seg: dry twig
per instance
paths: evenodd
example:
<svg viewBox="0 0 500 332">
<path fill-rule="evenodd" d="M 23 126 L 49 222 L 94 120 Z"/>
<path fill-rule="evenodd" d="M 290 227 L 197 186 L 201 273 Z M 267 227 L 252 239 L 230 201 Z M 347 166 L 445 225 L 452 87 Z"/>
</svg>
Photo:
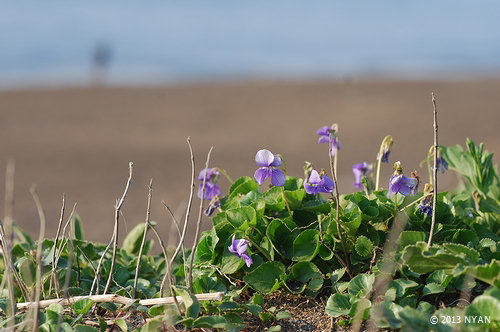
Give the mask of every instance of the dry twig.
<svg viewBox="0 0 500 332">
<path fill-rule="evenodd" d="M 118 238 L 119 220 L 120 212 L 121 208 L 124 203 L 126 197 L 132 180 L 133 166 L 133 162 L 129 162 L 129 175 L 125 189 L 123 194 L 121 198 L 117 203 L 115 207 L 115 222 L 113 236 L 113 252 L 111 264 L 110 271 L 106 285 L 104 290 L 104 294 L 106 294 L 110 287 L 114 272 L 114 267 L 116 259 L 116 253 L 118 245 Z"/>
<path fill-rule="evenodd" d="M 41 279 L 42 277 L 42 262 L 41 262 L 43 247 L 43 241 L 45 234 L 45 227 L 46 223 L 45 216 L 41 202 L 38 195 L 36 191 L 36 187 L 33 185 L 30 189 L 31 194 L 33 197 L 39 215 L 40 223 L 40 232 L 38 242 L 37 244 L 36 259 L 37 268 L 36 273 L 36 284 L 34 300 L 35 304 L 34 309 L 34 319 L 32 329 L 33 332 L 35 332 L 38 330 L 39 320 L 39 305 L 41 292 L 41 288 L 43 287 Z"/>
<path fill-rule="evenodd" d="M 57 303 L 63 306 L 71 305 L 72 304 L 79 300 L 87 298 L 97 303 L 112 302 L 126 305 L 134 302 L 136 300 L 115 294 L 102 294 L 104 295 L 82 296 L 78 296 L 61 299 L 54 299 L 39 301 L 39 307 L 44 308 L 49 306 L 52 304 Z M 156 298 L 139 300 L 140 305 L 148 306 L 160 304 L 170 304 L 174 303 L 174 297 L 164 297 L 162 298 Z M 194 295 L 199 301 L 212 300 L 222 300 L 225 292 L 217 292 L 215 293 L 196 294 Z M 21 309 L 30 308 L 36 305 L 36 302 L 25 302 L 23 303 L 18 303 L 16 308 Z M 179 302 L 183 302 L 182 297 L 176 295 L 175 299 Z"/>
<path fill-rule="evenodd" d="M 55 238 L 54 241 L 52 256 L 52 263 L 51 276 L 49 290 L 49 294 L 51 293 L 53 285 L 55 287 L 56 293 L 56 297 L 59 298 L 60 290 L 58 281 L 56 277 L 56 266 L 55 264 L 56 260 L 56 256 L 57 246 L 63 222 L 66 200 L 66 196 L 63 192 L 61 211 Z"/>
<path fill-rule="evenodd" d="M 151 227 L 150 220 L 150 213 L 152 194 L 152 185 L 153 179 L 151 179 L 149 184 L 148 191 L 148 198 L 146 216 L 144 229 L 143 236 L 138 256 L 134 281 L 133 292 L 133 298 L 136 298 L 136 292 L 139 273 L 143 249 L 146 241 L 147 232 L 149 227 Z"/>
<path fill-rule="evenodd" d="M 192 268 L 197 247 L 200 228 L 202 219 L 203 209 L 204 198 L 206 187 L 206 176 L 204 176 L 202 186 L 202 196 L 201 196 L 199 212 L 197 223 L 194 240 L 190 257 L 189 272 L 187 282 L 188 289 L 193 293 L 192 280 Z M 211 153 L 213 149 L 213 145 L 208 152 L 205 166 L 205 170 L 208 169 Z"/>
<path fill-rule="evenodd" d="M 437 114 L 437 110 L 436 101 L 433 91 L 431 95 L 432 97 L 433 108 L 434 122 L 434 150 L 433 167 L 434 165 L 433 174 L 433 188 L 434 196 L 433 194 L 432 216 L 431 227 L 430 231 L 429 238 L 427 245 L 429 247 L 431 246 L 436 218 L 436 208 L 438 188 L 437 175 L 437 170 L 438 172 L 437 166 L 438 144 L 438 133 Z"/>
</svg>

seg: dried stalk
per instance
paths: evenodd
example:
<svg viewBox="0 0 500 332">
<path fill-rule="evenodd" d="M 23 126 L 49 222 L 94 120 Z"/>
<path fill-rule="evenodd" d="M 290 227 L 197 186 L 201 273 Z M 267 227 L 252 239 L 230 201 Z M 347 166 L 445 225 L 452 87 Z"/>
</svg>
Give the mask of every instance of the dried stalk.
<svg viewBox="0 0 500 332">
<path fill-rule="evenodd" d="M 58 251 L 57 252 L 55 262 L 55 266 L 58 266 L 58 262 L 67 243 L 65 240 L 64 242 L 65 238 L 66 230 L 71 220 L 72 220 L 76 209 L 77 204 L 76 202 L 73 206 L 72 210 L 66 223 L 63 229 L 62 234 L 62 238 L 60 247 Z"/>
<path fill-rule="evenodd" d="M 37 194 L 35 186 L 30 187 L 30 192 L 33 197 L 39 215 L 40 223 L 40 232 L 38 241 L 37 245 L 36 260 L 37 265 L 36 278 L 36 284 L 34 300 L 35 304 L 33 308 L 34 312 L 34 319 L 33 323 L 32 330 L 34 332 L 38 331 L 39 319 L 39 312 L 40 306 L 39 306 L 41 291 L 42 283 L 41 279 L 42 273 L 42 262 L 41 262 L 43 247 L 43 241 L 45 234 L 45 225 L 46 223 L 45 216 L 38 194 Z"/>
<path fill-rule="evenodd" d="M 71 277 L 72 265 L 73 255 L 75 254 L 76 257 L 75 248 L 73 242 L 75 238 L 75 237 L 74 233 L 73 236 L 70 236 L 69 245 L 70 243 L 70 250 L 68 256 L 68 267 L 66 271 L 65 279 L 63 287 L 63 298 L 66 299 L 68 298 L 68 293 L 69 285 Z M 56 331 L 57 332 L 61 331 L 61 326 L 63 315 L 59 313 L 57 326 Z M 69 220 L 73 220 L 71 218 L 71 216 Z M 78 262 L 78 256 L 77 258 L 77 264 Z M 71 228 L 74 229 L 74 226 Z"/>
<path fill-rule="evenodd" d="M 44 308 L 56 303 L 63 306 L 67 306 L 72 304 L 79 300 L 88 298 L 89 299 L 96 303 L 102 303 L 111 302 L 126 305 L 134 302 L 136 300 L 115 294 L 103 294 L 105 295 L 79 296 L 61 299 L 54 299 L 39 301 L 38 304 L 40 308 Z M 162 298 L 144 299 L 139 301 L 140 305 L 148 306 L 162 304 L 170 304 L 174 303 L 174 297 L 164 297 Z M 218 292 L 214 293 L 196 294 L 194 295 L 199 301 L 214 300 L 222 300 L 224 296 L 224 292 Z M 18 303 L 16 308 L 20 309 L 31 308 L 37 304 L 34 302 L 25 302 L 23 303 Z M 183 302 L 182 297 L 176 295 L 175 299 L 179 302 Z"/>
<path fill-rule="evenodd" d="M 124 203 L 126 197 L 132 180 L 133 166 L 133 162 L 129 162 L 129 175 L 125 189 L 123 194 L 121 198 L 118 202 L 115 207 L 115 222 L 113 236 L 114 239 L 113 244 L 113 252 L 111 264 L 110 271 L 106 285 L 104 290 L 104 294 L 106 294 L 110 287 L 113 276 L 114 271 L 114 267 L 116 259 L 116 253 L 118 245 L 118 240 L 119 220 L 120 212 L 121 208 Z"/>
<path fill-rule="evenodd" d="M 157 231 L 153 227 L 153 230 L 159 240 L 162 247 L 166 263 L 166 272 L 163 277 L 160 287 L 160 296 L 163 297 L 164 293 L 165 286 L 167 279 L 169 280 L 170 290 L 171 290 L 171 294 L 175 295 L 174 284 L 174 280 L 172 274 L 171 267 L 171 263 L 169 260 L 166 249 L 163 245 L 163 242 L 159 235 Z M 172 212 L 166 203 L 163 200 L 162 203 L 170 214 L 179 234 L 179 238 L 181 238 L 181 235 L 177 220 Z M 174 301 L 179 314 L 181 314 L 181 310 L 178 302 Z M 183 256 L 185 262 L 185 252 L 183 244 L 181 243 L 182 250 Z"/>
<path fill-rule="evenodd" d="M 187 286 L 191 294 L 193 293 L 192 278 L 192 268 L 197 247 L 198 243 L 198 240 L 200 229 L 202 219 L 204 199 L 206 187 L 206 176 L 204 176 L 202 186 L 202 195 L 200 201 L 199 213 L 197 223 L 194 240 L 190 257 L 189 268 L 189 272 L 187 282 Z M 208 152 L 205 167 L 205 169 L 208 169 L 210 158 L 213 149 L 213 145 Z"/>
<path fill-rule="evenodd" d="M 14 291 L 14 283 L 12 275 L 15 270 L 13 266 L 11 268 L 11 243 L 12 225 L 14 205 L 14 188 L 15 166 L 14 160 L 9 158 L 7 162 L 6 170 L 5 189 L 4 214 L 5 235 L 2 228 L 1 237 L 2 247 L 5 265 L 5 275 L 7 276 L 8 300 L 8 314 L 9 320 L 7 326 L 7 331 L 13 331 L 15 323 L 15 311 L 16 307 Z"/>
<path fill-rule="evenodd" d="M 436 100 L 433 92 L 431 93 L 433 106 L 434 123 L 433 128 L 434 126 L 434 152 L 433 167 L 434 165 L 433 174 L 433 191 L 434 193 L 433 197 L 432 216 L 431 227 L 430 231 L 429 238 L 427 245 L 429 247 L 431 246 L 436 218 L 436 209 L 438 188 L 437 175 L 438 171 L 437 166 L 438 144 L 438 132 L 437 115 L 437 111 Z"/>
<path fill-rule="evenodd" d="M 110 240 L 110 241 L 103 252 L 97 266 L 96 271 L 89 295 L 91 296 L 94 290 L 95 285 L 96 287 L 96 296 L 99 292 L 100 274 L 100 270 L 105 257 L 111 246 L 114 241 L 114 232 Z"/>
<path fill-rule="evenodd" d="M 349 257 L 348 257 L 344 239 L 341 230 L 340 225 L 339 202 L 339 195 L 338 184 L 336 175 L 336 171 L 334 168 L 334 164 L 331 153 L 329 153 L 330 164 L 330 168 L 334 183 L 335 187 L 336 213 L 336 222 L 337 230 L 340 239 L 344 255 L 346 270 L 349 276 L 352 277 L 349 266 Z M 333 145 L 330 141 L 329 146 L 330 151 L 332 151 Z"/>
<path fill-rule="evenodd" d="M 150 220 L 150 213 L 152 194 L 152 185 L 153 179 L 151 179 L 149 184 L 148 191 L 148 198 L 146 215 L 145 224 L 142 241 L 141 244 L 138 256 L 134 281 L 133 292 L 133 298 L 136 298 L 136 292 L 139 273 L 140 268 L 140 264 L 142 256 L 143 249 L 146 241 L 147 231 L 149 230 L 147 229 L 151 227 Z"/>
<path fill-rule="evenodd" d="M 190 150 L 192 177 L 190 194 L 188 204 L 186 211 L 184 224 L 183 229 L 179 243 L 175 250 L 173 255 L 171 258 L 170 265 L 172 266 L 176 257 L 180 250 L 183 245 L 189 219 L 190 212 L 192 204 L 194 192 L 195 185 L 194 180 L 195 182 L 195 162 L 191 144 L 189 136 L 187 142 Z"/>
<path fill-rule="evenodd" d="M 54 241 L 52 256 L 52 266 L 50 283 L 49 290 L 49 294 L 51 293 L 53 285 L 55 287 L 56 291 L 56 297 L 59 298 L 60 290 L 58 281 L 56 277 L 56 264 L 55 266 L 56 258 L 56 254 L 57 246 L 63 222 L 66 200 L 66 196 L 63 192 L 61 211 L 55 238 Z"/>
</svg>

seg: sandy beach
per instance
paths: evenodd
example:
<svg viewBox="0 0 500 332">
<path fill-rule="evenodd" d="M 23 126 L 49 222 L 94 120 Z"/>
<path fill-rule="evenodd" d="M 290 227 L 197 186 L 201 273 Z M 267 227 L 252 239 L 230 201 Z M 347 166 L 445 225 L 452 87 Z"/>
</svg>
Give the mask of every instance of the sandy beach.
<svg viewBox="0 0 500 332">
<path fill-rule="evenodd" d="M 337 122 L 340 126 L 339 187 L 341 193 L 353 192 L 352 164 L 363 161 L 374 162 L 382 137 L 391 133 L 395 141 L 389 164 L 382 168 L 382 183 L 385 187 L 395 161 L 401 160 L 406 174 L 418 170 L 423 182 L 427 181 L 427 169 L 418 165 L 426 157 L 433 136 L 431 91 L 435 92 L 438 102 L 440 145 L 464 145 L 466 136 L 483 143 L 490 152 L 496 152 L 496 163 L 500 149 L 500 79 L 449 82 L 436 81 L 416 82 L 385 81 L 311 82 L 250 82 L 205 84 L 159 87 L 81 87 L 50 89 L 28 89 L 0 92 L 0 197 L 3 201 L 5 165 L 9 157 L 15 159 L 15 221 L 32 236 L 38 236 L 39 221 L 29 188 L 35 182 L 47 216 L 47 237 L 55 235 L 63 193 L 67 194 L 67 214 L 75 202 L 85 228 L 85 238 L 96 241 L 108 241 L 113 227 L 115 201 L 122 195 L 128 175 L 128 161 L 134 161 L 133 183 L 124 206 L 120 236 L 145 219 L 149 178 L 154 180 L 152 216 L 165 240 L 176 238 L 170 231 L 170 220 L 161 203 L 163 199 L 181 219 L 189 195 L 190 173 L 189 152 L 185 138 L 191 137 L 196 159 L 196 176 L 203 167 L 208 149 L 213 145 L 211 165 L 225 169 L 233 179 L 245 175 L 252 176 L 256 168 L 254 157 L 259 149 L 266 148 L 285 157 L 289 176 L 303 176 L 304 160 L 310 161 L 318 168 L 328 168 L 327 145 L 318 145 L 315 132 L 319 127 Z M 450 172 L 439 178 L 442 190 L 452 189 L 456 182 L 456 175 Z M 219 181 L 223 193 L 227 193 L 228 181 L 222 176 Z M 196 216 L 200 200 L 195 200 L 192 214 Z M 204 219 L 204 230 L 210 227 L 210 220 Z M 188 234 L 188 241 L 192 241 L 193 231 Z M 194 217 L 190 228 L 194 229 Z"/>
</svg>

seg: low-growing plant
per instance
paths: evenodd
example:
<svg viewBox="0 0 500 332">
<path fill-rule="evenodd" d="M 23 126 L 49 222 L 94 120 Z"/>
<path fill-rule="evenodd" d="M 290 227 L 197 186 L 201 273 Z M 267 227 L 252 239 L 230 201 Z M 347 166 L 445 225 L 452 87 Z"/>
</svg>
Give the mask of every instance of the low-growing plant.
<svg viewBox="0 0 500 332">
<path fill-rule="evenodd" d="M 351 325 L 354 331 L 369 325 L 406 331 L 451 331 L 457 329 L 479 331 L 500 329 L 500 185 L 497 167 L 493 165 L 493 155 L 467 138 L 465 151 L 460 147 L 432 146 L 427 157 L 429 180 L 424 186 L 417 172 L 405 172 L 401 162 L 394 163 L 394 172 L 390 179 L 380 179 L 381 164 L 387 163 L 394 139 L 389 135 L 383 139 L 376 160 L 376 173 L 372 174 L 373 165 L 363 161 L 353 166 L 354 186 L 361 191 L 339 195 L 336 171 L 340 146 L 338 124 L 318 129 L 319 143 L 328 143 L 328 156 L 319 168 L 306 161 L 303 178 L 288 175 L 284 156 L 262 149 L 256 153 L 256 169 L 253 177 L 243 176 L 233 181 L 223 169 L 209 167 L 209 155 L 204 169 L 200 171 L 197 195 L 200 200 L 197 230 L 203 213 L 211 217 L 212 228 L 202 233 L 191 249 L 185 249 L 184 240 L 195 189 L 195 171 L 191 145 L 192 177 L 191 194 L 183 225 L 174 220 L 180 240 L 175 248 L 166 248 L 150 217 L 152 186 L 150 182 L 146 221 L 133 228 L 118 247 L 118 217 L 129 186 L 116 206 L 115 230 L 108 245 L 85 241 L 81 219 L 73 212 L 61 233 L 59 226 L 55 240 L 34 241 L 19 228 L 13 227 L 16 236 L 11 248 L 1 226 L 3 259 L 0 269 L 2 278 L 12 275 L 15 288 L 2 290 L 0 328 L 92 331 L 109 329 L 155 331 L 174 326 L 189 329 L 206 328 L 234 331 L 246 328 L 242 315 L 254 316 L 268 331 L 280 329 L 279 320 L 290 318 L 288 313 L 265 305 L 265 295 L 278 291 L 326 299 L 325 312 L 340 325 Z M 453 170 L 463 177 L 455 192 L 437 192 L 437 171 Z M 162 248 L 162 254 L 152 254 L 153 240 L 146 240 L 149 229 L 154 232 Z M 217 184 L 222 173 L 232 184 L 224 196 Z M 33 308 L 35 303 L 42 308 L 38 321 L 27 308 Z M 17 313 L 9 309 L 9 297 L 17 304 Z M 33 300 L 38 286 L 41 292 L 41 302 Z M 41 270 L 40 282 L 35 279 L 37 266 Z M 388 183 L 387 189 L 380 189 L 383 182 Z M 59 225 L 63 222 L 64 202 Z M 481 322 L 470 323 L 472 316 Z M 210 201 L 206 209 L 203 205 L 204 200 Z"/>
</svg>

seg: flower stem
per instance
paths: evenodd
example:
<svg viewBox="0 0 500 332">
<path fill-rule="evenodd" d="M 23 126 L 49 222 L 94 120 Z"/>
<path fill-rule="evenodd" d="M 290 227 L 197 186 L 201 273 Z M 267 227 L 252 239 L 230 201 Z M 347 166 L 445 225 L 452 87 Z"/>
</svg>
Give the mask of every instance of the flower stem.
<svg viewBox="0 0 500 332">
<path fill-rule="evenodd" d="M 380 146 L 378 155 L 377 156 L 377 164 L 376 181 L 375 190 L 376 192 L 379 188 L 380 172 L 382 158 L 384 146 L 386 144 L 387 140 L 391 139 L 393 137 L 391 135 L 387 135 L 383 140 Z"/>
<path fill-rule="evenodd" d="M 268 261 L 272 261 L 271 257 L 258 245 L 249 237 L 244 237 L 245 241 L 246 240 L 254 246 L 259 252 L 263 254 Z"/>
<path fill-rule="evenodd" d="M 418 203 L 425 198 L 429 196 L 432 196 L 433 194 L 432 192 L 424 194 L 422 197 L 421 197 L 409 204 L 400 209 L 399 211 L 402 212 L 407 208 L 414 205 Z"/>
<path fill-rule="evenodd" d="M 216 167 L 215 169 L 221 173 L 221 174 L 225 176 L 228 181 L 229 181 L 232 185 L 233 181 L 229 175 L 228 174 L 226 170 L 222 169 Z"/>
<path fill-rule="evenodd" d="M 339 201 L 339 195 L 338 184 L 336 174 L 335 164 L 332 158 L 331 152 L 330 154 L 329 152 L 330 166 L 332 175 L 334 183 L 336 196 L 335 195 L 336 207 L 336 221 L 337 231 L 339 235 L 341 242 L 345 260 L 346 268 L 346 269 L 350 277 L 351 275 L 349 265 L 349 259 L 347 253 L 344 239 L 341 231 L 340 224 L 340 219 L 339 208 L 340 210 Z M 332 142 L 330 142 L 329 147 L 329 151 L 333 150 L 332 149 Z"/>
<path fill-rule="evenodd" d="M 431 158 L 433 155 L 434 150 L 434 146 L 431 146 L 428 153 L 427 160 L 427 165 L 429 178 L 429 182 L 432 186 L 433 184 L 433 180 L 431 164 Z"/>
<path fill-rule="evenodd" d="M 290 209 L 289 203 L 286 197 L 285 191 L 283 186 L 281 187 L 282 191 L 282 195 L 286 206 L 288 211 L 289 215 L 292 216 L 291 207 Z"/>
</svg>

